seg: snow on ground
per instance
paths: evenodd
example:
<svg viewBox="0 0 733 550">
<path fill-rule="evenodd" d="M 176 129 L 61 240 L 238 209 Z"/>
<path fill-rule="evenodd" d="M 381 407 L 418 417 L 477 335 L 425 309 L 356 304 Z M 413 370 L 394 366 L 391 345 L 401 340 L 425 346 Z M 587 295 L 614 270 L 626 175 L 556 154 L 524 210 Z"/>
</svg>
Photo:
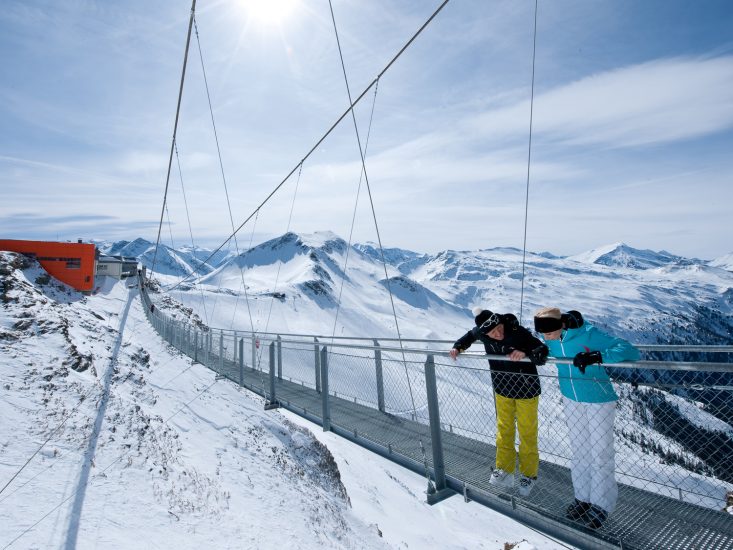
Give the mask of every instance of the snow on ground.
<svg viewBox="0 0 733 550">
<path fill-rule="evenodd" d="M 493 548 L 505 549 L 505 544 L 517 544 L 514 549 L 545 548 L 562 548 L 566 547 L 503 516 L 474 502 L 466 503 L 461 495 L 455 495 L 433 506 L 427 505 L 425 493 L 427 486 L 427 479 L 377 455 L 373 455 L 331 432 L 323 432 L 322 428 L 288 411 L 283 411 L 283 415 L 295 423 L 307 428 L 332 452 L 341 473 L 341 478 L 348 490 L 354 513 L 365 522 L 378 528 L 386 541 L 396 548 L 486 549 Z"/>
<path fill-rule="evenodd" d="M 136 289 L 108 280 L 94 296 L 83 296 L 45 277 L 37 265 L 14 254 L 0 253 L 0 416 L 0 548 L 360 548 L 504 548 L 507 542 L 519 549 L 560 547 L 557 543 L 490 510 L 455 497 L 431 507 L 425 503 L 426 480 L 283 411 L 264 411 L 262 400 L 169 348 L 154 332 L 143 315 Z"/>
</svg>

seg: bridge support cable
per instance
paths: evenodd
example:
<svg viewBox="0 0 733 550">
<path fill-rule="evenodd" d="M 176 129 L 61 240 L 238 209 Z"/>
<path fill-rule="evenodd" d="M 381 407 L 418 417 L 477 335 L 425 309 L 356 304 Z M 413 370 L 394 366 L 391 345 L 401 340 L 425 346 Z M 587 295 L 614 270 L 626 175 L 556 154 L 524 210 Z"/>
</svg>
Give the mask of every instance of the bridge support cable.
<svg viewBox="0 0 733 550">
<path fill-rule="evenodd" d="M 252 368 L 259 370 L 259 377 L 262 388 L 262 394 L 263 396 L 267 395 L 265 388 L 265 382 L 262 370 L 261 371 L 262 351 L 261 349 L 258 356 L 256 352 L 256 328 L 253 324 L 252 333 L 252 343 L 253 349 L 252 364 Z M 253 241 L 256 227 L 259 216 L 259 209 L 256 213 L 251 232 L 249 248 L 252 248 Z M 232 317 L 232 325 L 234 319 Z M 251 317 L 249 322 L 252 322 Z"/>
<path fill-rule="evenodd" d="M 356 195 L 351 225 L 343 268 L 343 272 L 344 276 L 342 277 L 337 300 L 337 305 L 331 339 L 332 344 L 336 332 L 338 319 L 340 311 L 341 301 L 347 267 L 351 248 L 356 217 L 364 173 L 365 173 L 362 167 L 360 174 Z M 364 156 L 366 156 L 368 148 L 372 125 L 374 112 L 378 90 L 378 80 L 375 86 L 372 106 L 370 114 L 369 123 L 364 148 Z"/>
<path fill-rule="evenodd" d="M 298 172 L 290 210 L 286 230 L 286 234 L 290 232 L 292 219 L 302 173 L 303 164 L 301 163 Z M 275 298 L 275 294 L 279 283 L 279 277 L 281 272 L 282 262 L 278 262 L 278 264 L 275 281 L 265 325 L 265 331 L 268 330 Z"/>
<path fill-rule="evenodd" d="M 279 190 L 299 167 L 303 163 L 318 149 L 323 142 L 364 97 L 368 92 L 392 66 L 397 60 L 434 19 L 450 0 L 444 0 L 441 4 L 385 66 L 382 70 L 366 87 L 347 109 L 337 119 L 302 158 L 291 170 L 280 183 L 273 188 L 273 189 L 255 209 L 211 254 L 204 262 L 205 264 L 230 241 Z M 178 285 L 182 284 L 197 272 L 195 271 L 177 283 Z"/>
<path fill-rule="evenodd" d="M 362 146 L 355 114 L 353 108 L 350 111 L 361 160 L 363 176 L 368 195 L 382 262 L 385 276 L 385 281 L 388 292 L 399 344 L 401 351 L 410 398 L 414 415 L 417 416 L 416 406 L 404 350 L 395 306 L 390 284 L 386 261 L 384 256 L 383 247 L 376 214 L 365 162 L 365 151 Z M 354 104 L 351 94 L 336 22 L 331 0 L 329 0 L 329 6 L 339 53 L 342 71 L 350 105 Z M 423 442 L 420 436 L 420 446 L 426 466 L 425 470 L 428 486 L 428 494 L 436 494 L 436 488 L 431 480 L 427 464 L 427 458 Z"/>
<path fill-rule="evenodd" d="M 190 16 L 182 70 L 175 119 L 169 159 L 162 207 L 153 261 L 151 267 L 151 279 L 153 274 L 155 267 L 162 226 L 167 199 L 171 169 L 175 145 L 183 91 L 190 43 L 191 33 L 194 19 L 196 0 L 192 0 Z"/>
<path fill-rule="evenodd" d="M 190 216 L 182 173 L 178 148 L 176 142 L 174 141 L 175 152 L 181 187 L 187 219 L 192 249 L 195 257 L 196 246 L 195 245 Z M 208 314 L 207 312 L 203 290 L 199 284 L 198 286 L 201 296 L 201 300 L 207 326 L 209 323 Z"/>
<path fill-rule="evenodd" d="M 232 231 L 234 231 L 234 222 L 228 189 L 218 137 L 208 83 L 197 24 L 194 16 L 193 22 L 199 55 L 205 87 L 208 104 L 218 157 L 220 170 L 225 193 L 228 210 Z M 247 289 L 244 279 L 243 270 L 244 269 L 240 268 L 240 274 L 245 294 L 245 298 L 251 327 L 254 332 L 254 325 L 252 321 L 252 317 Z M 235 250 L 238 257 L 240 252 L 236 235 L 234 235 Z M 236 315 L 236 310 L 238 302 L 238 296 L 235 305 L 234 312 Z"/>
<path fill-rule="evenodd" d="M 279 277 L 281 272 L 282 262 L 278 262 L 276 276 L 271 298 L 269 304 L 268 314 L 266 319 L 264 332 L 267 333 L 274 303 L 276 290 L 279 283 Z M 302 164 L 301 162 L 298 172 L 288 220 L 286 228 L 286 233 L 290 232 L 291 223 L 297 196 L 302 173 Z M 257 359 L 257 364 L 258 370 L 261 366 L 262 356 L 264 352 L 264 346 L 260 346 L 259 353 Z M 262 379 L 262 374 L 260 374 L 261 377 L 264 391 L 264 379 Z M 254 236 L 254 227 L 253 225 L 252 236 L 252 240 Z M 253 326 L 253 335 L 255 331 Z M 277 407 L 268 407 L 272 409 Z"/>
<path fill-rule="evenodd" d="M 253 241 L 256 227 L 259 215 L 259 212 L 257 212 L 252 227 L 248 249 L 251 249 L 253 245 Z M 240 284 L 240 290 L 244 290 L 247 295 L 246 285 L 243 279 Z M 254 325 L 251 314 L 250 312 L 250 323 L 252 326 L 252 331 L 255 332 L 256 328 Z M 236 312 L 236 308 L 235 308 L 230 326 L 233 326 L 235 316 Z M 248 303 L 248 312 L 249 310 L 249 301 Z M 238 301 L 238 295 L 237 298 Z"/>
<path fill-rule="evenodd" d="M 537 25 L 538 0 L 535 0 L 534 21 L 532 68 L 529 131 L 527 170 L 525 202 L 524 230 L 523 243 L 522 270 L 519 316 L 519 322 L 522 322 L 526 259 L 527 237 L 528 215 L 529 188 L 530 184 L 531 151 L 532 145 L 533 107 L 534 96 L 535 74 L 536 50 Z"/>
<path fill-rule="evenodd" d="M 169 209 L 166 203 L 165 209 L 167 225 L 169 230 L 169 236 L 172 250 L 175 250 L 175 244 L 172 232 L 172 222 L 171 222 Z M 185 303 L 183 296 L 183 289 L 179 289 L 179 299 L 181 303 Z"/>
</svg>

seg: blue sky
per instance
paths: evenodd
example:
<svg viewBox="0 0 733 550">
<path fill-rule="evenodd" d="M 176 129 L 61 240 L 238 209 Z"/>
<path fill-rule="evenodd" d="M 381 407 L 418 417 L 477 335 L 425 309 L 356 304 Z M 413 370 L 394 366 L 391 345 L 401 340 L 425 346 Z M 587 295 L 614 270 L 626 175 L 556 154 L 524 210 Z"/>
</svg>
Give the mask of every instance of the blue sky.
<svg viewBox="0 0 733 550">
<path fill-rule="evenodd" d="M 733 4 L 728 1 L 539 0 L 527 249 L 570 255 L 613 242 L 709 259 L 733 252 L 733 32 Z M 190 2 L 9 1 L 0 10 L 0 187 L 0 238 L 129 240 L 141 236 L 155 241 L 162 203 L 190 6 Z M 365 160 L 383 244 L 427 252 L 523 245 L 532 54 L 534 1 L 452 0 L 380 81 Z M 348 100 L 327 0 L 290 0 L 289 11 L 272 21 L 256 13 L 246 0 L 198 1 L 197 23 L 235 227 L 240 225 L 346 109 Z M 348 239 L 353 216 L 355 241 L 377 240 L 364 185 L 356 202 L 362 166 L 352 121 L 348 117 L 304 164 L 299 183 L 294 175 L 239 235 L 240 248 L 290 229 L 301 232 L 329 229 Z M 181 172 L 173 159 L 165 243 L 206 245 L 217 245 L 232 232 L 196 40 L 193 36 L 178 133 Z M 357 97 L 440 2 L 332 0 L 352 96 Z M 355 110 L 361 138 L 365 143 L 374 94 L 370 92 Z M 184 209 L 182 180 L 190 213 Z"/>
</svg>

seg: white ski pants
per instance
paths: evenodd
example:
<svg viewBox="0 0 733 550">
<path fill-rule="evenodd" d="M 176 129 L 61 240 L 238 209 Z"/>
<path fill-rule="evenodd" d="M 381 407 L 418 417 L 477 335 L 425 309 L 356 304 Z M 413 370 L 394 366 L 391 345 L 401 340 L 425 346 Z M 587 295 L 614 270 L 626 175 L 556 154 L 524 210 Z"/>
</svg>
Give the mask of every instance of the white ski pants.
<svg viewBox="0 0 733 550">
<path fill-rule="evenodd" d="M 610 514 L 614 510 L 618 495 L 618 490 L 614 475 L 615 463 L 614 437 L 613 431 L 616 401 L 604 403 L 582 403 L 563 397 L 564 409 L 572 453 L 571 474 L 575 497 L 580 501 L 588 502 L 601 508 Z"/>
</svg>

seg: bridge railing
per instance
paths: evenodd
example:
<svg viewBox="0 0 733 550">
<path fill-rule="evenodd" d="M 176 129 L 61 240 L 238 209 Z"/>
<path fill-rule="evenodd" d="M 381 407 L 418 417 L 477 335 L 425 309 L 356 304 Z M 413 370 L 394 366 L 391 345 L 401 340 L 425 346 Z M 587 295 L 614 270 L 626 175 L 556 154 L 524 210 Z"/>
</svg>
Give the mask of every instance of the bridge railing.
<svg viewBox="0 0 733 550">
<path fill-rule="evenodd" d="M 309 418 L 375 449 L 418 471 L 428 471 L 440 491 L 447 480 L 484 492 L 495 460 L 497 430 L 494 388 L 486 355 L 463 353 L 454 362 L 446 354 L 451 342 L 412 341 L 413 347 L 399 347 L 396 340 L 253 333 L 191 325 L 162 311 L 142 292 L 146 315 L 157 331 L 174 347 L 219 373 L 262 394 L 269 404 L 283 404 L 296 411 L 306 411 Z M 713 361 L 670 361 L 650 360 L 609 366 L 614 390 L 618 396 L 613 427 L 616 478 L 623 486 L 666 497 L 669 507 L 675 502 L 720 510 L 733 489 L 733 364 Z M 573 460 L 568 436 L 575 420 L 565 416 L 556 365 L 568 360 L 552 359 L 538 370 L 542 392 L 538 407 L 538 447 L 541 463 L 538 482 L 530 497 L 534 503 L 573 499 L 568 471 Z M 638 346 L 646 353 L 683 352 L 731 354 L 733 346 Z M 282 396 L 287 384 L 311 391 Z M 370 425 L 360 421 L 368 411 L 382 419 Z M 322 408 L 313 406 L 313 394 L 324 404 Z M 543 512 L 562 516 L 560 508 Z M 441 437 L 440 448 L 436 448 L 435 435 Z"/>
</svg>

